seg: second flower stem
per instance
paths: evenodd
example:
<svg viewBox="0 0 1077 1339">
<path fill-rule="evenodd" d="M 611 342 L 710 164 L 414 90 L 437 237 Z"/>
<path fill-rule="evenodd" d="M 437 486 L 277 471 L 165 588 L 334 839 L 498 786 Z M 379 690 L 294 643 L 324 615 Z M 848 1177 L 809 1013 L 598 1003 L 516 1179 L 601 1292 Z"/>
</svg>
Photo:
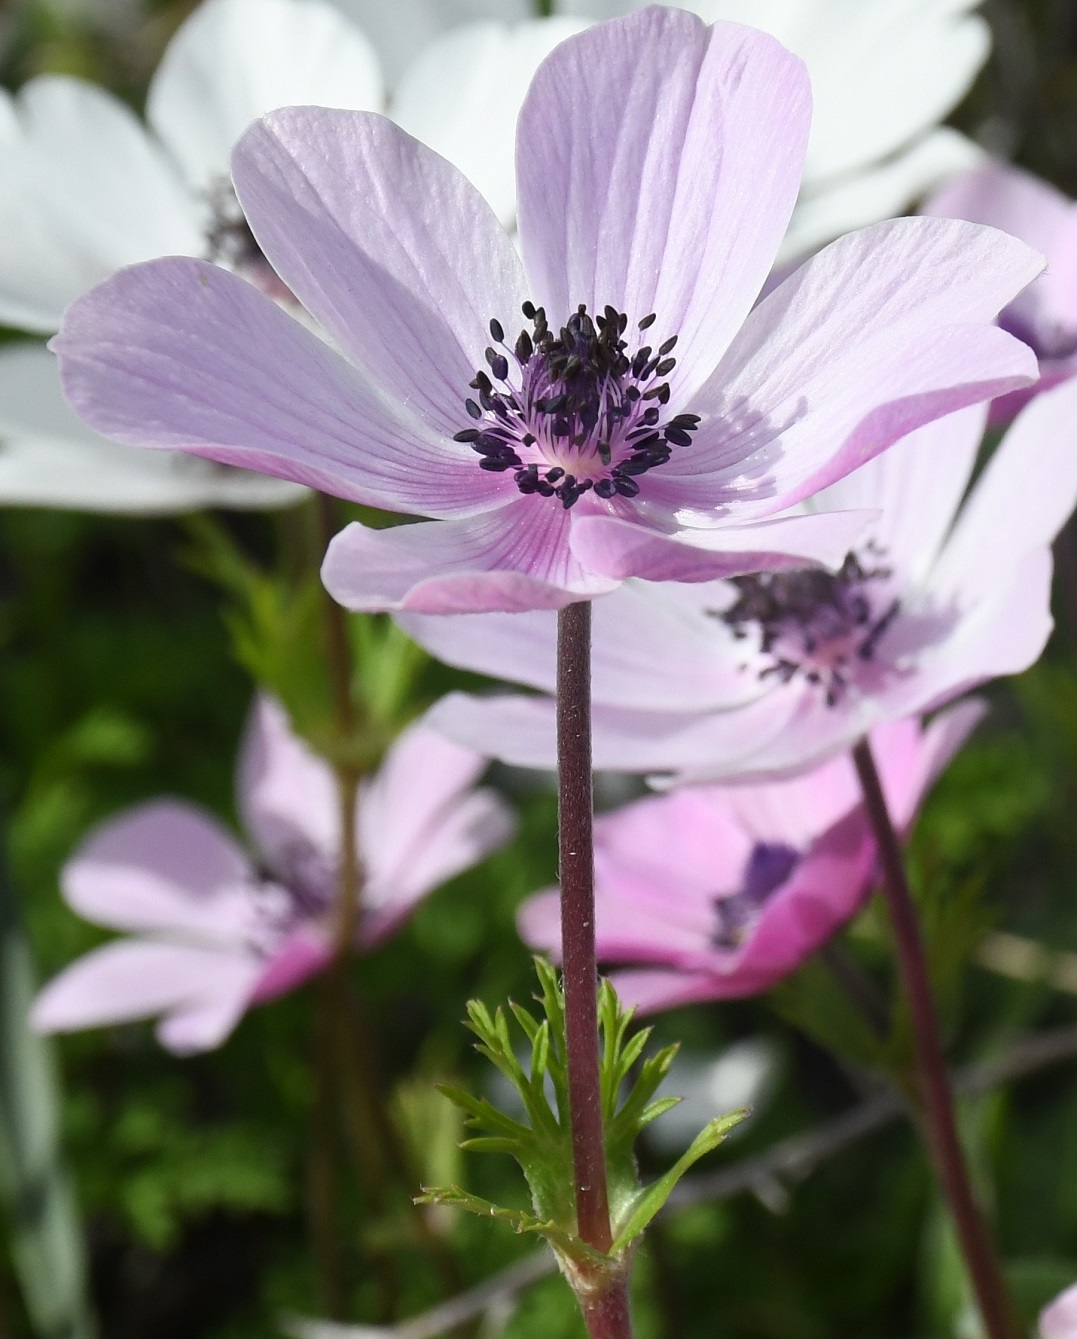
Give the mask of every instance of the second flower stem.
<svg viewBox="0 0 1077 1339">
<path fill-rule="evenodd" d="M 988 1339 L 1017 1339 L 1020 1333 L 995 1245 L 977 1203 L 960 1142 L 924 948 L 915 906 L 910 892 L 901 844 L 894 828 L 869 743 L 864 738 L 853 749 L 853 757 L 883 869 L 883 887 L 894 936 L 900 974 L 912 1025 L 921 1113 L 935 1169 L 949 1208 Z"/>
<path fill-rule="evenodd" d="M 607 1254 L 612 1243 L 609 1214 L 598 1042 L 593 836 L 593 789 L 591 759 L 591 605 L 585 602 L 570 605 L 558 612 L 557 671 L 558 837 L 568 1082 L 578 1235 L 596 1250 Z"/>
</svg>

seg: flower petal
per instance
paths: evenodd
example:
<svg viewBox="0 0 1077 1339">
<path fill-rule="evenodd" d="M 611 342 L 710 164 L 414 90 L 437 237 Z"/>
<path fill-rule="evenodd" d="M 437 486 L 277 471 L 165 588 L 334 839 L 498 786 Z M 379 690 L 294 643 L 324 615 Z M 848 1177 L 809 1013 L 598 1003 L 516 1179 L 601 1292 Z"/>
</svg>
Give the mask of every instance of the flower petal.
<svg viewBox="0 0 1077 1339">
<path fill-rule="evenodd" d="M 610 972 L 610 979 L 624 1007 L 633 1007 L 641 1017 L 661 1011 L 713 999 L 715 977 L 710 973 L 684 972 L 667 969 L 630 969 Z"/>
<path fill-rule="evenodd" d="M 629 581 L 611 594 L 593 600 L 592 698 L 596 705 L 653 710 L 659 697 L 678 710 L 704 709 L 741 700 L 749 686 L 713 634 L 713 605 L 725 603 L 726 587 Z M 556 616 L 551 610 L 506 614 L 456 615 L 449 617 L 401 614 L 395 620 L 433 655 L 452 665 L 554 693 L 556 686 Z"/>
<path fill-rule="evenodd" d="M 747 515 L 778 512 L 843 476 L 924 423 L 1035 379 L 1035 359 L 1026 346 L 987 323 L 1042 267 L 1042 258 L 1008 235 L 952 220 L 897 219 L 841 238 L 800 267 L 753 310 L 720 366 L 691 406 L 706 417 L 691 446 L 665 464 L 652 493 L 668 506 L 679 493 L 687 507 L 707 489 L 716 503 L 735 500 Z"/>
<path fill-rule="evenodd" d="M 907 589 L 917 587 L 929 572 L 957 515 L 977 458 L 986 423 L 987 405 L 975 405 L 920 428 L 810 500 L 811 510 L 877 509 L 879 516 L 872 528 L 872 538 L 884 564 L 896 572 Z"/>
<path fill-rule="evenodd" d="M 340 847 L 340 794 L 332 769 L 295 734 L 280 702 L 260 693 L 252 706 L 240 750 L 237 772 L 237 802 L 243 823 L 269 868 L 279 875 L 292 867 L 296 849 L 300 847 L 320 856 L 327 864 L 335 865 Z"/>
<path fill-rule="evenodd" d="M 513 158 L 517 118 L 528 87 L 539 64 L 559 41 L 582 30 L 582 22 L 564 16 L 526 21 L 512 27 L 502 22 L 477 23 L 453 29 L 430 43 L 408 67 L 393 98 L 392 116 L 399 126 L 456 165 L 481 192 L 506 228 L 515 226 L 516 194 Z"/>
<path fill-rule="evenodd" d="M 1075 1339 L 1077 1335 L 1077 1283 L 1061 1294 L 1047 1307 L 1041 1313 L 1039 1320 L 1039 1332 L 1041 1339 Z"/>
<path fill-rule="evenodd" d="M 1018 416 L 975 485 L 932 574 L 929 587 L 937 600 L 944 603 L 954 593 L 967 600 L 990 594 L 1009 577 L 1015 565 L 1027 555 L 1049 546 L 1077 504 L 1077 381 L 1070 381 L 1035 398 Z"/>
<path fill-rule="evenodd" d="M 782 261 L 806 256 L 829 241 L 845 233 L 903 213 L 911 202 L 919 199 L 947 179 L 978 166 L 984 154 L 974 142 L 948 127 L 941 127 L 882 164 L 820 183 L 813 189 L 803 189 L 778 257 Z"/>
<path fill-rule="evenodd" d="M 157 1026 L 156 1034 L 161 1044 L 177 1055 L 187 1055 L 214 1049 L 226 1040 L 249 1007 L 253 990 L 252 980 L 257 968 L 237 957 L 227 965 L 219 964 L 212 986 L 200 1000 L 170 1010 Z"/>
<path fill-rule="evenodd" d="M 677 393 L 688 394 L 706 379 L 755 300 L 768 274 L 795 203 L 810 122 L 810 93 L 805 67 L 773 39 L 751 28 L 721 24 L 710 30 L 685 12 L 657 6 L 590 30 L 558 47 L 537 72 L 521 113 L 517 143 L 520 238 L 534 298 L 546 306 L 555 329 L 581 301 L 596 311 L 610 303 L 636 321 L 656 311 L 656 343 L 678 334 Z"/>
<path fill-rule="evenodd" d="M 0 347 L 0 504 L 60 508 L 118 514 L 164 515 L 210 507 L 258 509 L 291 505 L 307 495 L 302 486 L 179 453 L 152 452 L 112 442 L 87 428 L 67 406 L 60 385 L 58 360 L 41 345 L 26 343 Z"/>
<path fill-rule="evenodd" d="M 53 333 L 67 304 L 119 267 L 163 254 L 199 254 L 204 246 L 203 205 L 189 196 L 177 173 L 128 108 L 102 89 L 70 77 L 46 76 L 29 81 L 16 99 L 17 131 L 0 149 L 0 321 L 23 329 Z"/>
<path fill-rule="evenodd" d="M 112 942 L 80 958 L 47 984 L 37 996 L 29 1019 L 37 1032 L 65 1032 L 145 1019 L 166 1011 L 190 1010 L 199 1013 L 208 1008 L 220 1017 L 220 1005 L 227 1002 L 230 1029 L 243 1009 L 235 1004 L 247 997 L 261 965 L 254 955 L 135 939 Z M 203 1049 L 195 1044 L 173 1049 Z M 206 1044 L 215 1045 L 220 1035 Z"/>
<path fill-rule="evenodd" d="M 97 924 L 119 929 L 181 931 L 205 942 L 230 943 L 240 941 L 251 917 L 247 888 L 253 876 L 252 864 L 234 838 L 210 814 L 180 801 L 158 800 L 139 806 L 100 826 L 79 847 L 61 871 L 61 886 L 65 900 L 77 913 Z"/>
<path fill-rule="evenodd" d="M 467 446 L 446 442 L 403 414 L 399 420 L 342 358 L 253 287 L 216 266 L 195 260 L 167 259 L 124 270 L 70 307 L 51 347 L 60 355 L 63 391 L 78 414 L 101 433 L 131 445 L 174 448 L 283 477 L 375 506 L 438 515 L 479 510 L 515 484 L 478 469 Z"/>
<path fill-rule="evenodd" d="M 367 37 L 334 6 L 321 0 L 205 0 L 178 29 L 154 74 L 147 97 L 146 118 L 173 153 L 192 188 L 201 190 L 227 178 L 229 155 L 236 140 L 255 117 L 280 106 L 302 104 L 380 111 L 384 95 L 377 57 Z"/>
<path fill-rule="evenodd" d="M 331 595 L 347 608 L 364 611 L 405 610 L 435 614 L 556 608 L 609 591 L 616 583 L 588 572 L 572 557 L 568 542 L 569 515 L 547 499 L 521 496 L 519 501 L 469 520 L 413 524 L 376 531 L 354 522 L 332 540 L 323 563 L 322 578 Z"/>
<path fill-rule="evenodd" d="M 328 967 L 334 956 L 333 946 L 328 937 L 310 925 L 303 925 L 292 932 L 274 951 L 271 957 L 265 961 L 258 979 L 251 992 L 251 1004 L 257 1004 L 277 998 L 293 990 Z"/>
<path fill-rule="evenodd" d="M 729 526 L 719 529 L 681 529 L 671 534 L 617 516 L 587 515 L 576 518 L 571 535 L 572 552 L 590 570 L 617 579 L 636 577 L 655 582 L 707 582 L 744 573 L 803 566 L 806 562 L 837 566 L 873 518 L 871 511 L 836 512 L 780 517 L 754 524 Z"/>
<path fill-rule="evenodd" d="M 522 270 L 513 245 L 486 202 L 458 170 L 384 118 L 365 113 L 294 107 L 271 113 L 253 125 L 232 153 L 236 191 L 255 236 L 278 274 L 354 363 L 377 385 L 435 430 L 448 436 L 468 423 L 464 403 L 477 368 L 484 367 L 491 317 L 510 328 L 525 296 Z"/>
</svg>

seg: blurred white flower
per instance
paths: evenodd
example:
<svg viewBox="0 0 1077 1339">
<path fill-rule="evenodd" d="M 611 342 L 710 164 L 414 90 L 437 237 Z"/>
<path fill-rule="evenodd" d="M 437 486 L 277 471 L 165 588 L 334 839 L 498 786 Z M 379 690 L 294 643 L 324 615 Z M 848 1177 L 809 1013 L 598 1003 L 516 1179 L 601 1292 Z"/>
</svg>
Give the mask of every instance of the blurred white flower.
<svg viewBox="0 0 1077 1339">
<path fill-rule="evenodd" d="M 144 125 L 121 101 L 95 85 L 67 76 L 36 77 L 14 97 L 0 93 L 0 324 L 51 335 L 68 303 L 124 265 L 164 255 L 209 256 L 271 291 L 275 281 L 240 215 L 228 179 L 230 147 L 253 118 L 290 103 L 384 111 L 388 100 L 379 51 L 329 0 L 206 0 L 176 32 L 150 84 Z M 189 457 L 143 452 L 108 441 L 76 421 L 63 402 L 54 358 L 37 342 L 0 348 L 0 503 L 55 506 L 111 512 L 161 514 L 214 505 L 257 508 L 287 505 L 305 494 L 297 485 Z M 508 225 L 514 208 L 512 148 L 516 114 L 536 65 L 556 42 L 581 26 L 579 21 L 556 19 L 518 24 L 476 23 L 437 37 L 397 82 L 391 107 L 397 119 L 472 176 Z M 414 53 L 445 16 L 413 0 L 392 7 L 394 39 Z M 351 6 L 371 18 L 379 7 Z"/>
<path fill-rule="evenodd" d="M 767 30 L 806 62 L 812 80 L 814 115 L 803 188 L 782 253 L 786 260 L 801 256 L 848 231 L 900 213 L 947 178 L 979 161 L 982 153 L 960 133 L 938 125 L 966 93 L 989 52 L 990 34 L 986 21 L 975 12 L 981 0 L 685 0 L 683 5 L 708 21 L 733 20 Z M 599 20 L 642 4 L 647 0 L 559 0 L 561 10 Z"/>
</svg>

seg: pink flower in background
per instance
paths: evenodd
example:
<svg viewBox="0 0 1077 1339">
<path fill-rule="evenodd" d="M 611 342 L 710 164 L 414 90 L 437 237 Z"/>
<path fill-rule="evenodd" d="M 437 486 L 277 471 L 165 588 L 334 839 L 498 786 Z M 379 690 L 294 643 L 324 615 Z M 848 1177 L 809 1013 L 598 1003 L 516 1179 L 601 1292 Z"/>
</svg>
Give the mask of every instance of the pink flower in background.
<svg viewBox="0 0 1077 1339">
<path fill-rule="evenodd" d="M 1032 396 L 1077 374 L 1077 204 L 1054 186 L 1013 165 L 997 161 L 957 178 L 937 192 L 924 207 L 925 214 L 965 219 L 999 228 L 1031 244 L 1047 258 L 1047 270 L 1001 312 L 1000 325 L 1031 346 L 1040 360 L 1041 382 L 1001 397 L 992 407 L 992 419 L 1006 423 Z"/>
<path fill-rule="evenodd" d="M 1041 1339 L 1077 1339 L 1077 1284 L 1065 1291 L 1040 1313 L 1039 1330 Z"/>
<path fill-rule="evenodd" d="M 623 1000 L 647 1012 L 701 1000 L 747 996 L 765 991 L 804 962 L 861 909 L 873 883 L 876 852 L 852 763 L 846 754 L 797 779 L 752 786 L 692 786 L 635 803 L 596 821 L 596 930 L 599 960 L 618 967 L 612 978 Z M 872 732 L 871 741 L 895 824 L 907 831 L 926 791 L 980 718 L 981 705 L 969 701 L 936 718 L 924 731 L 912 719 L 888 724 Z M 526 901 L 517 917 L 521 933 L 530 946 L 560 954 L 558 893 L 551 890 Z"/>
<path fill-rule="evenodd" d="M 152 801 L 106 823 L 86 840 L 62 871 L 62 890 L 70 907 L 93 923 L 133 933 L 93 951 L 60 973 L 37 997 L 31 1021 L 42 1032 L 69 1031 L 161 1015 L 157 1036 L 166 1047 L 181 1054 L 217 1047 L 250 1007 L 283 994 L 324 968 L 332 957 L 331 937 L 339 845 L 339 797 L 333 773 L 292 732 L 281 707 L 269 698 L 257 700 L 240 754 L 238 804 L 256 856 L 252 857 L 208 812 L 176 800 Z M 363 882 L 357 947 L 367 951 L 392 934 L 425 895 L 508 840 L 514 829 L 511 813 L 492 791 L 471 788 L 486 764 L 484 758 L 417 725 L 402 733 L 376 774 L 362 784 L 357 806 L 358 843 Z"/>
<path fill-rule="evenodd" d="M 677 773 L 677 781 L 777 775 L 811 765 L 850 747 L 882 721 L 922 714 L 989 679 L 1025 669 L 1039 657 L 1050 632 L 1051 543 L 1077 502 L 1077 380 L 1040 395 L 1021 413 L 966 498 L 985 421 L 983 406 L 923 428 L 807 504 L 813 508 L 862 509 L 878 515 L 835 573 L 812 568 L 687 587 L 632 583 L 594 604 L 594 757 L 600 769 Z M 555 629 L 549 615 L 535 613 L 450 619 L 401 616 L 402 625 L 433 653 L 448 662 L 553 691 Z M 428 720 L 455 739 L 522 766 L 553 766 L 553 703 L 549 697 L 474 697 L 455 693 L 435 706 Z"/>
<path fill-rule="evenodd" d="M 863 517 L 776 514 L 835 481 L 923 422 L 1027 383 L 1036 372 L 1028 349 L 990 323 L 1042 266 L 1023 243 L 967 223 L 921 218 L 888 222 L 833 243 L 756 306 L 796 200 L 811 113 L 805 67 L 769 36 L 733 24 L 706 25 L 680 10 L 652 8 L 567 39 L 540 65 L 520 115 L 516 140 L 520 257 L 488 206 L 456 169 L 378 115 L 293 107 L 261 118 L 233 153 L 235 190 L 258 243 L 281 279 L 334 341 L 331 349 L 235 276 L 189 258 L 153 262 L 121 272 L 70 308 L 55 347 L 71 404 L 95 429 L 131 445 L 178 449 L 271 473 L 375 506 L 436 519 L 377 531 L 353 524 L 332 543 L 323 572 L 328 589 L 349 608 L 450 612 L 552 608 L 612 590 L 626 576 L 693 581 L 800 561 L 841 560 Z"/>
</svg>

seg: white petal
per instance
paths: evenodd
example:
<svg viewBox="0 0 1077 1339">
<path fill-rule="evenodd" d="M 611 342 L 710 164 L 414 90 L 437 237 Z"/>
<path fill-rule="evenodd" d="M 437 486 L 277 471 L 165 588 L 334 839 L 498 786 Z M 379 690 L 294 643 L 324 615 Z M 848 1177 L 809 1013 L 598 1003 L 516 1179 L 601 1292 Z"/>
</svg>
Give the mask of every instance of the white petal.
<svg viewBox="0 0 1077 1339">
<path fill-rule="evenodd" d="M 40 506 L 117 514 L 165 515 L 211 507 L 270 509 L 293 504 L 306 495 L 306 490 L 295 484 L 174 452 L 157 452 L 111 442 L 84 425 L 69 408 L 60 390 L 57 359 L 38 344 L 17 344 L 0 348 L 0 505 Z"/>
<path fill-rule="evenodd" d="M 528 0 L 391 0 L 335 0 L 336 6 L 361 27 L 374 43 L 390 88 L 396 88 L 415 56 L 442 33 L 466 24 L 489 20 L 516 22 L 532 17 L 533 9 Z"/>
<path fill-rule="evenodd" d="M 907 207 L 949 178 L 975 167 L 985 156 L 972 140 L 944 126 L 878 167 L 858 171 L 802 192 L 779 255 L 780 262 L 802 256 L 839 235 L 904 212 Z"/>
<path fill-rule="evenodd" d="M 511 227 L 515 221 L 516 194 L 513 158 L 517 118 L 526 92 L 537 66 L 557 43 L 586 26 L 570 18 L 534 19 L 510 28 L 506 23 L 487 22 L 454 30 L 431 43 L 407 69 L 393 99 L 392 115 L 399 125 L 457 166 L 485 196 L 504 225 Z"/>
<path fill-rule="evenodd" d="M 106 92 L 74 78 L 47 76 L 29 82 L 17 98 L 18 135 L 0 142 L 0 320 L 21 328 L 52 332 L 68 303 L 121 266 L 163 254 L 200 254 L 204 247 L 202 205 L 188 193 L 169 162 L 128 109 Z"/>
<path fill-rule="evenodd" d="M 268 111 L 284 105 L 309 105 L 381 111 L 384 94 L 377 56 L 367 37 L 326 0 L 206 0 L 176 32 L 151 83 L 147 104 L 147 119 L 172 151 L 192 187 L 203 190 L 216 179 L 227 180 L 230 149 L 251 121 Z"/>
</svg>

